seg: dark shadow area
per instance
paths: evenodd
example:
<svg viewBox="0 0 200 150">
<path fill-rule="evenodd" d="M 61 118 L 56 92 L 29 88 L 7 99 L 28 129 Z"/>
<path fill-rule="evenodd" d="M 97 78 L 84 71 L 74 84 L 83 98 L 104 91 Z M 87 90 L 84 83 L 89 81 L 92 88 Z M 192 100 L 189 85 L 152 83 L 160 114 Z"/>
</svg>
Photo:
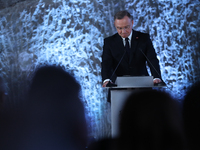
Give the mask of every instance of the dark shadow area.
<svg viewBox="0 0 200 150">
<path fill-rule="evenodd" d="M 0 150 L 28 150 L 45 150 L 43 149 L 56 150 L 58 149 L 63 150 L 69 149 L 72 150 L 78 150 L 85 149 L 87 142 L 87 132 L 84 109 L 83 105 L 79 98 L 80 86 L 74 78 L 70 74 L 66 72 L 61 68 L 53 66 L 47 66 L 39 68 L 35 73 L 31 85 L 29 89 L 27 100 L 18 107 L 14 109 L 10 110 L 3 111 L 0 115 Z"/>
</svg>

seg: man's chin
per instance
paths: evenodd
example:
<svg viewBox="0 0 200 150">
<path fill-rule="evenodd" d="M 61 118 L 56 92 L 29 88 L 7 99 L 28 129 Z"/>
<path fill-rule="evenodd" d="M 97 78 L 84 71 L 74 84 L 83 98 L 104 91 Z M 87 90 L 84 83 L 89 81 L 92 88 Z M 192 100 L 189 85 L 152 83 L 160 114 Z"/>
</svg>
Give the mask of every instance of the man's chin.
<svg viewBox="0 0 200 150">
<path fill-rule="evenodd" d="M 123 38 L 127 38 L 129 36 L 127 35 L 119 35 Z"/>
</svg>

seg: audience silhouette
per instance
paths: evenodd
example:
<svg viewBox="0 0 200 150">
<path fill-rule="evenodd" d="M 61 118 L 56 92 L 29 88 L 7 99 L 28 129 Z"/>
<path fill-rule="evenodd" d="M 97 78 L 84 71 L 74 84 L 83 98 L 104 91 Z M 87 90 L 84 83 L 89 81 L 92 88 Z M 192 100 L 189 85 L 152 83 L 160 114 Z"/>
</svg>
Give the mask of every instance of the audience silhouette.
<svg viewBox="0 0 200 150">
<path fill-rule="evenodd" d="M 164 92 L 156 90 L 146 90 L 142 91 L 135 92 L 128 98 L 122 111 L 120 123 L 120 137 L 119 141 L 121 150 L 124 149 L 129 150 L 133 149 L 138 150 L 144 150 L 148 149 L 157 150 L 177 150 L 177 149 L 181 150 L 186 149 L 184 131 L 183 133 L 182 119 L 179 104 L 168 94 Z"/>
<path fill-rule="evenodd" d="M 87 128 L 84 109 L 83 105 L 79 97 L 81 88 L 79 84 L 74 77 L 61 68 L 56 66 L 44 66 L 38 68 L 34 73 L 27 97 L 27 99 L 20 107 L 7 111 L 0 111 L 0 150 L 44 150 L 46 149 L 51 150 L 82 150 L 86 149 L 87 143 Z M 168 93 L 158 90 L 150 89 L 134 91 L 127 99 L 121 113 L 119 127 L 119 138 L 112 138 L 102 139 L 92 143 L 87 149 L 92 150 L 145 150 L 149 149 L 158 150 L 184 150 L 188 149 L 195 150 L 200 148 L 198 137 L 200 133 L 200 95 L 199 91 L 200 87 L 200 82 L 196 82 L 190 89 L 184 99 L 182 111 L 179 103 L 171 97 Z M 0 101 L 1 107 L 3 102 L 3 96 L 5 93 L 5 88 L 2 78 L 0 78 Z"/>
<path fill-rule="evenodd" d="M 191 150 L 195 150 L 200 149 L 200 141 L 198 137 L 199 137 L 200 133 L 200 81 L 198 81 L 189 88 L 189 90 L 186 95 L 183 102 L 183 116 L 185 131 L 187 140 L 189 147 Z"/>
<path fill-rule="evenodd" d="M 59 67 L 53 66 L 44 66 L 37 69 L 33 77 L 31 85 L 29 91 L 27 100 L 23 107 L 1 115 L 0 128 L 1 139 L 0 142 L 0 149 L 4 150 L 9 150 L 13 149 L 18 150 L 63 150 L 69 149 L 70 150 L 80 150 L 85 149 L 87 140 L 87 132 L 84 109 L 83 105 L 79 98 L 80 92 L 80 86 L 74 78 L 68 73 Z"/>
<path fill-rule="evenodd" d="M 6 95 L 5 84 L 4 80 L 0 75 L 0 110 L 2 110 L 4 106 L 5 96 Z"/>
<path fill-rule="evenodd" d="M 145 150 L 149 149 L 156 150 L 183 150 L 187 149 L 185 137 L 183 129 L 183 123 L 180 106 L 178 102 L 173 99 L 168 93 L 161 91 L 149 89 L 145 90 L 141 90 L 133 92 L 127 99 L 121 113 L 120 120 L 120 126 L 119 133 L 120 133 L 118 138 L 106 139 L 102 139 L 97 141 L 90 145 L 89 150 Z"/>
</svg>

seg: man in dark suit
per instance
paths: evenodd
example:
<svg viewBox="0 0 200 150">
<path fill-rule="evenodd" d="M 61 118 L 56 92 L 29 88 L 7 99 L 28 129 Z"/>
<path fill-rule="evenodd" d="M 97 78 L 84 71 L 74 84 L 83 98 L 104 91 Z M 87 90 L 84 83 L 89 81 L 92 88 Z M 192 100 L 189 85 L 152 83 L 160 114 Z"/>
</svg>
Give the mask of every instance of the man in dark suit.
<svg viewBox="0 0 200 150">
<path fill-rule="evenodd" d="M 128 11 L 121 11 L 116 13 L 114 17 L 114 24 L 116 28 L 118 33 L 104 39 L 103 53 L 102 58 L 102 64 L 101 62 L 102 67 L 101 74 L 102 74 L 103 86 L 104 88 L 109 82 L 114 82 L 117 76 L 126 76 L 124 75 L 133 76 L 149 76 L 146 66 L 146 62 L 147 62 L 154 80 L 153 79 L 154 84 L 161 82 L 161 76 L 159 64 L 159 60 L 157 58 L 155 50 L 153 47 L 149 34 L 139 32 L 132 29 L 133 25 L 133 18 Z"/>
</svg>

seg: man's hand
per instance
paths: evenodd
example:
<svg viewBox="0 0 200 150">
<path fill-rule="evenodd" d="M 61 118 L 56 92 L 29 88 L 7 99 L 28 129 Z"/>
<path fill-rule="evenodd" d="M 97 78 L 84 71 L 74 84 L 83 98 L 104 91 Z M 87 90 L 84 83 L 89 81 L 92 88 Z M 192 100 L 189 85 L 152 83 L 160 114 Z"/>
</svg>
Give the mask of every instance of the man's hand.
<svg viewBox="0 0 200 150">
<path fill-rule="evenodd" d="M 156 77 L 153 81 L 154 84 L 162 82 L 161 79 L 157 78 Z"/>
<path fill-rule="evenodd" d="M 110 82 L 108 81 L 107 81 L 103 83 L 102 87 L 106 87 L 106 85 Z"/>
</svg>

